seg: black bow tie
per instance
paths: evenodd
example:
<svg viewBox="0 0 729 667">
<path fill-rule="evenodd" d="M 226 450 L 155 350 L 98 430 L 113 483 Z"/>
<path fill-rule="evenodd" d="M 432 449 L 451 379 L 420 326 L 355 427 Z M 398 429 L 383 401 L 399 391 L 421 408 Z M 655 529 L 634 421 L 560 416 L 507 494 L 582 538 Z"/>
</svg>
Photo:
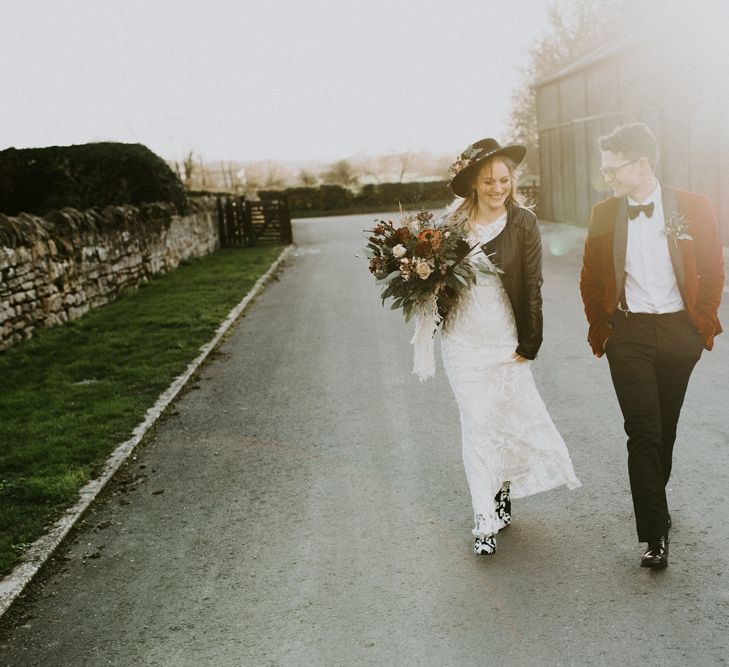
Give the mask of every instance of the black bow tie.
<svg viewBox="0 0 729 667">
<path fill-rule="evenodd" d="M 638 217 L 638 216 L 642 211 L 646 216 L 647 218 L 651 218 L 653 214 L 654 210 L 654 203 L 652 202 L 645 205 L 629 205 L 628 210 L 628 214 L 630 219 L 632 220 Z"/>
</svg>

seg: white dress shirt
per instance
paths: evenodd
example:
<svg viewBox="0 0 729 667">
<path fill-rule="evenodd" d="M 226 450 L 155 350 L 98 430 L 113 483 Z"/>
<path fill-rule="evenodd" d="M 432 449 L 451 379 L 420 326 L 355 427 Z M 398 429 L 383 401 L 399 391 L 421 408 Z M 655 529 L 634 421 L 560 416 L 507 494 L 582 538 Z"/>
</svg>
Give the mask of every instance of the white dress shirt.
<svg viewBox="0 0 729 667">
<path fill-rule="evenodd" d="M 625 267 L 625 294 L 628 310 L 632 312 L 649 313 L 666 313 L 677 312 L 684 309 L 683 299 L 678 288 L 670 256 L 668 244 L 669 240 L 665 234 L 665 222 L 660 185 L 656 180 L 656 187 L 642 205 L 654 203 L 654 213 L 649 219 L 642 210 L 635 219 L 628 221 L 628 236 Z M 628 205 L 638 205 L 639 203 L 628 197 Z"/>
</svg>

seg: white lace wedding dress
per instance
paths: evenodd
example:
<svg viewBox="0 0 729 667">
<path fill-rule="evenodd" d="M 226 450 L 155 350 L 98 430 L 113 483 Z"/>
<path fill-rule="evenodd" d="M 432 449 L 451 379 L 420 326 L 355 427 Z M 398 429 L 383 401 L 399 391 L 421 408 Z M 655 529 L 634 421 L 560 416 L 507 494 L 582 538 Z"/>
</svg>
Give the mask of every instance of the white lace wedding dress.
<svg viewBox="0 0 729 667">
<path fill-rule="evenodd" d="M 517 333 L 512 309 L 500 277 L 478 273 L 477 283 L 464 297 L 447 329 L 442 332 L 441 347 L 445 369 L 459 407 L 462 430 L 462 453 L 474 511 L 474 536 L 480 537 L 497 533 L 505 524 L 496 514 L 495 497 L 504 482 L 510 481 L 511 498 L 523 497 L 566 484 L 571 490 L 581 485 L 575 474 L 565 443 L 553 423 L 535 385 L 528 362 L 518 362 L 511 357 L 517 346 Z M 496 237 L 506 226 L 506 215 L 488 226 L 479 227 L 478 237 L 472 240 L 482 245 Z M 478 258 L 488 261 L 481 252 Z"/>
</svg>

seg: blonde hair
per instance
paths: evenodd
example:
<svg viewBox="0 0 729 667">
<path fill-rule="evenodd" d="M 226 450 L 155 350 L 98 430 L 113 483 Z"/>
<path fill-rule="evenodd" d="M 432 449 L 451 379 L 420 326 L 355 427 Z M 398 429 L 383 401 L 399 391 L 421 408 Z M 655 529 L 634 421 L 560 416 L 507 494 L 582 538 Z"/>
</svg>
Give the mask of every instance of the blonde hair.
<svg viewBox="0 0 729 667">
<path fill-rule="evenodd" d="M 476 180 L 481 172 L 486 166 L 491 164 L 496 161 L 500 161 L 506 166 L 510 176 L 511 186 L 510 192 L 506 199 L 505 204 L 507 208 L 512 205 L 524 206 L 524 202 L 523 198 L 518 191 L 518 180 L 520 173 L 515 162 L 509 158 L 501 155 L 497 155 L 483 162 L 475 172 L 472 181 L 472 196 L 462 199 L 453 212 L 453 216 L 459 218 L 470 219 L 474 213 L 477 206 L 477 199 L 475 187 Z"/>
</svg>

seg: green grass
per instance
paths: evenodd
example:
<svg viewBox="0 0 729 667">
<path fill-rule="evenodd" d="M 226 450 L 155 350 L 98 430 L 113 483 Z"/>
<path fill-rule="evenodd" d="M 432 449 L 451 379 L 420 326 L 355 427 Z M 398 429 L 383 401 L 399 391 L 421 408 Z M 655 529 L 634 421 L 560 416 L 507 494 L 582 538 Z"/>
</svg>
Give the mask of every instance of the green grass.
<svg viewBox="0 0 729 667">
<path fill-rule="evenodd" d="M 24 546 L 36 539 L 65 509 L 75 503 L 80 488 L 99 473 L 111 451 L 128 438 L 162 391 L 183 371 L 233 307 L 242 298 L 283 249 L 279 245 L 257 248 L 227 249 L 190 262 L 123 295 L 118 300 L 67 325 L 37 332 L 35 337 L 0 354 L 0 575 L 7 574 L 20 559 Z"/>
</svg>

